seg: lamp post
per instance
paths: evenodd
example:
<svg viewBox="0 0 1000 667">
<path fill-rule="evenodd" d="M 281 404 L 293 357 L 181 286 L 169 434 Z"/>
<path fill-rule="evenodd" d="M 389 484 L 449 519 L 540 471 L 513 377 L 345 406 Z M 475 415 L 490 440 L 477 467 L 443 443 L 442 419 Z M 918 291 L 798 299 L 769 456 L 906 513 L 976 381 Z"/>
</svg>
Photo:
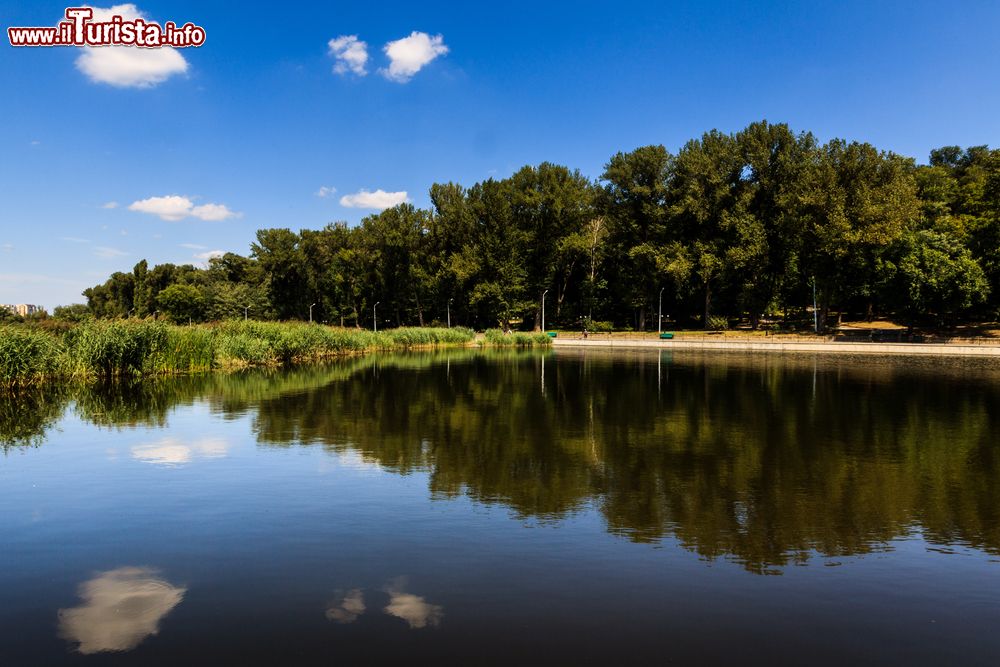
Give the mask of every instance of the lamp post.
<svg viewBox="0 0 1000 667">
<path fill-rule="evenodd" d="M 658 329 L 658 333 L 662 333 L 662 295 L 665 288 L 661 288 L 659 295 L 659 301 L 658 316 L 659 322 Z"/>
<path fill-rule="evenodd" d="M 309 323 L 311 324 L 313 321 L 313 314 L 312 316 L 313 307 L 317 304 L 313 303 L 309 305 Z"/>
<path fill-rule="evenodd" d="M 544 333 L 545 329 L 545 300 L 548 290 L 549 289 L 545 289 L 542 296 L 541 311 L 541 329 Z"/>
<path fill-rule="evenodd" d="M 450 303 L 451 303 L 453 299 L 449 297 L 447 304 L 447 327 L 451 329 L 450 310 Z"/>
<path fill-rule="evenodd" d="M 246 305 L 244 308 L 244 318 L 246 322 L 248 319 L 248 313 L 249 305 Z"/>
<path fill-rule="evenodd" d="M 374 304 L 373 309 L 373 322 L 374 332 L 377 332 L 377 307 L 380 303 L 380 301 Z"/>
</svg>

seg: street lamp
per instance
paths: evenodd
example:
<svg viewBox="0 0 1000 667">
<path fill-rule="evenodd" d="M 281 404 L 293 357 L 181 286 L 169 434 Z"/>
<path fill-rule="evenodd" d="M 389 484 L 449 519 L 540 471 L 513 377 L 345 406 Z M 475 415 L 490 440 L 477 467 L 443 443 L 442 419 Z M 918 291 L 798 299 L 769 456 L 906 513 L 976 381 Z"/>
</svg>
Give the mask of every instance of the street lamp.
<svg viewBox="0 0 1000 667">
<path fill-rule="evenodd" d="M 544 333 L 545 329 L 545 300 L 548 290 L 549 289 L 545 289 L 542 296 L 541 313 L 541 329 Z"/>
<path fill-rule="evenodd" d="M 451 329 L 450 310 L 450 303 L 454 300 L 451 298 L 449 298 L 447 304 L 447 327 Z"/>
<path fill-rule="evenodd" d="M 316 304 L 314 303 L 309 305 L 309 323 L 311 324 L 313 321 L 313 316 L 312 314 L 313 308 Z"/>
<path fill-rule="evenodd" d="M 374 304 L 373 309 L 373 322 L 374 332 L 377 332 L 377 307 L 380 303 L 380 301 Z"/>
<path fill-rule="evenodd" d="M 659 307 L 658 312 L 659 322 L 658 329 L 659 329 L 658 333 L 662 333 L 662 295 L 665 288 L 661 288 L 659 295 Z"/>
</svg>

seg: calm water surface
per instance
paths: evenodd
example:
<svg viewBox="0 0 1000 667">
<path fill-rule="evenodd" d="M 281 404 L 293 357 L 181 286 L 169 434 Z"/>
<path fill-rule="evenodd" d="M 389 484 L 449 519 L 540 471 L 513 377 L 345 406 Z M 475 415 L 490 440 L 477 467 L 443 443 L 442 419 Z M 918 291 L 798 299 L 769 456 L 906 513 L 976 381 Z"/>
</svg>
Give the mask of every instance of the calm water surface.
<svg viewBox="0 0 1000 667">
<path fill-rule="evenodd" d="M 832 357 L 589 352 L 488 353 L 461 352 L 356 358 L 328 366 L 95 387 L 61 387 L 0 400 L 0 664 L 725 664 L 1000 664 L 1000 369 L 995 362 Z"/>
</svg>

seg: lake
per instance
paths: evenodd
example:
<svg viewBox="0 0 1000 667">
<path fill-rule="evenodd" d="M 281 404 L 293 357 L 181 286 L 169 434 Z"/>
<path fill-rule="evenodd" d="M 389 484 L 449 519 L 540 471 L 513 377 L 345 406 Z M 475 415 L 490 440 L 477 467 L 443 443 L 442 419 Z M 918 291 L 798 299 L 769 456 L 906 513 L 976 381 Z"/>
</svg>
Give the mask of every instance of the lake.
<svg viewBox="0 0 1000 667">
<path fill-rule="evenodd" d="M 575 351 L 539 352 L 452 351 L 358 357 L 318 366 L 91 386 L 59 386 L 0 399 L 0 664 L 502 664 L 879 663 L 997 665 L 1000 651 L 1000 367 L 991 360 L 826 357 L 809 355 Z"/>
</svg>

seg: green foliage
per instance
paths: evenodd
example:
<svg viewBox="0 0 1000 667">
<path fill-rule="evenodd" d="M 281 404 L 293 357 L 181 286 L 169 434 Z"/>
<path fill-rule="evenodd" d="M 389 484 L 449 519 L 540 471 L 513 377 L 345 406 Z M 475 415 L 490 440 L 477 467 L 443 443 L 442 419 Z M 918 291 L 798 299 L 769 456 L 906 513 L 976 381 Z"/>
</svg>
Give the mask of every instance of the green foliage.
<svg viewBox="0 0 1000 667">
<path fill-rule="evenodd" d="M 989 285 L 982 269 L 973 257 L 971 252 L 949 233 L 923 230 L 906 235 L 899 256 L 898 265 L 894 267 L 896 288 L 892 292 L 900 297 L 900 309 L 912 322 L 928 317 L 936 317 L 940 320 L 951 320 L 973 307 L 986 301 L 989 291 Z"/>
<path fill-rule="evenodd" d="M 596 184 L 571 168 L 546 162 L 522 167 L 505 179 L 490 179 L 465 187 L 451 182 L 431 186 L 431 211 L 403 204 L 366 217 L 359 226 L 337 221 L 320 230 L 262 229 L 245 257 L 232 253 L 210 260 L 207 268 L 168 264 L 150 267 L 143 261 L 84 292 L 95 318 L 147 317 L 158 311 L 177 323 L 207 319 L 307 320 L 344 326 L 388 328 L 448 322 L 477 328 L 540 328 L 543 293 L 548 323 L 571 327 L 583 317 L 614 322 L 617 328 L 651 329 L 660 304 L 680 322 L 699 320 L 705 327 L 716 313 L 757 325 L 763 315 L 801 312 L 812 305 L 814 286 L 822 328 L 830 311 L 870 317 L 895 314 L 911 318 L 931 307 L 951 318 L 1000 316 L 1000 151 L 983 146 L 936 148 L 926 166 L 863 142 L 833 139 L 822 145 L 809 133 L 795 133 L 787 125 L 758 121 L 733 134 L 714 130 L 684 144 L 675 155 L 659 144 L 613 154 Z M 944 235 L 966 249 L 987 280 L 989 291 L 981 291 L 974 278 L 966 287 L 911 289 L 897 272 L 910 235 L 924 230 Z M 916 264 L 942 268 L 941 284 L 956 280 L 948 272 L 970 275 L 961 253 L 949 248 L 942 264 L 925 257 Z M 266 352 L 294 358 L 315 344 L 306 336 Z M 233 345 L 253 359 L 265 353 L 249 343 Z M 78 309 L 59 316 L 76 321 L 83 313 Z M 964 308 L 962 294 L 980 293 Z"/>
<path fill-rule="evenodd" d="M 118 376 L 136 376 L 153 370 L 152 361 L 154 356 L 165 349 L 168 339 L 167 326 L 161 323 L 138 320 L 89 321 L 69 331 L 64 338 L 69 359 L 69 369 L 74 375 L 109 377 Z"/>
<path fill-rule="evenodd" d="M 615 330 L 614 323 L 609 321 L 596 321 L 589 318 L 584 318 L 582 322 L 582 328 L 591 333 L 607 333 Z"/>
<path fill-rule="evenodd" d="M 544 332 L 517 332 L 505 333 L 499 329 L 489 329 L 485 331 L 484 340 L 486 345 L 498 347 L 518 347 L 551 346 L 551 338 Z"/>
<path fill-rule="evenodd" d="M 287 364 L 371 351 L 468 344 L 474 340 L 474 331 L 466 328 L 402 328 L 378 332 L 328 327 L 316 324 L 243 321 L 232 321 L 217 325 L 172 326 L 156 320 L 89 321 L 71 328 L 63 334 L 21 325 L 0 327 L 0 387 L 25 386 L 60 377 L 101 378 L 128 378 L 151 375 L 208 371 L 213 369 Z"/>
<path fill-rule="evenodd" d="M 57 306 L 53 312 L 53 318 L 57 320 L 69 322 L 78 323 L 92 318 L 93 316 L 89 308 L 86 304 L 72 304 L 64 306 Z"/>
<path fill-rule="evenodd" d="M 729 329 L 728 317 L 714 315 L 709 317 L 705 328 L 712 331 L 723 331 Z"/>
<path fill-rule="evenodd" d="M 64 350 L 58 339 L 52 335 L 27 327 L 8 325 L 0 327 L 0 386 L 25 386 L 34 384 L 55 373 L 61 368 Z"/>
<path fill-rule="evenodd" d="M 156 301 L 160 312 L 170 320 L 176 323 L 182 323 L 202 320 L 205 314 L 206 302 L 205 298 L 197 288 L 186 284 L 173 284 L 158 293 Z"/>
</svg>

